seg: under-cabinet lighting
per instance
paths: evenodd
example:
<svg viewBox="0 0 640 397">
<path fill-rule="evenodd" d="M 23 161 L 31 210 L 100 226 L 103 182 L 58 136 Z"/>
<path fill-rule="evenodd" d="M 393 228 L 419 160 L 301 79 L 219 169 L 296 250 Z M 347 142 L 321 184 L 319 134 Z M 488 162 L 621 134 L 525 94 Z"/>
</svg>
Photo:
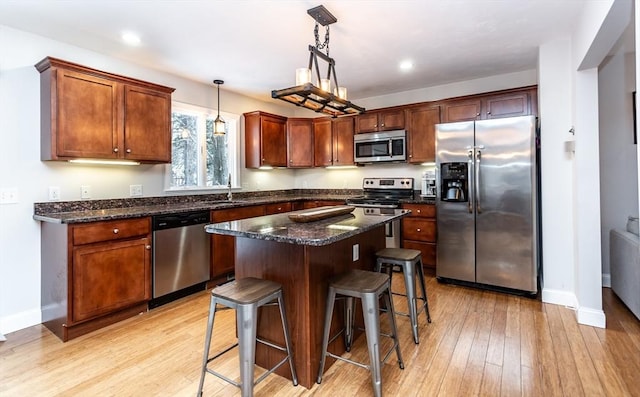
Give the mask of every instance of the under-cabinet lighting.
<svg viewBox="0 0 640 397">
<path fill-rule="evenodd" d="M 259 169 L 262 170 L 271 170 L 274 168 L 271 166 L 260 166 Z"/>
<path fill-rule="evenodd" d="M 355 165 L 345 165 L 343 166 L 328 166 L 324 168 L 326 169 L 354 169 L 359 167 Z"/>
<path fill-rule="evenodd" d="M 434 166 L 437 164 L 434 162 L 424 162 L 420 164 L 423 166 Z"/>
<path fill-rule="evenodd" d="M 140 165 L 140 162 L 135 161 L 121 160 L 107 160 L 87 159 L 73 159 L 68 161 L 72 163 L 87 164 L 112 165 Z"/>
</svg>

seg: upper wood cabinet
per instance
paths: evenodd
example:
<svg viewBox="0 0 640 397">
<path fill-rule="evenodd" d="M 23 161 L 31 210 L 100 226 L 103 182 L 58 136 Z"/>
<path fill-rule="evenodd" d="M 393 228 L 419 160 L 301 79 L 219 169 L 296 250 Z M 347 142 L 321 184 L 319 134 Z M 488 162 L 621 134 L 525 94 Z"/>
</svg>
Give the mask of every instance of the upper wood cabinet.
<svg viewBox="0 0 640 397">
<path fill-rule="evenodd" d="M 360 133 L 384 131 L 390 130 L 405 129 L 405 116 L 403 108 L 395 108 L 376 111 L 370 111 L 360 115 L 355 116 L 355 133 Z"/>
<path fill-rule="evenodd" d="M 518 89 L 495 93 L 470 97 L 458 98 L 444 101 L 442 105 L 442 122 L 452 122 L 477 120 L 521 116 L 526 115 L 537 115 L 537 89 L 533 87 L 522 89 Z"/>
<path fill-rule="evenodd" d="M 418 163 L 431 162 L 435 161 L 435 125 L 440 123 L 440 106 L 434 106 L 426 105 L 424 106 L 412 107 L 407 109 L 406 116 L 407 121 L 408 153 L 408 163 Z"/>
<path fill-rule="evenodd" d="M 41 74 L 41 160 L 66 160 L 80 158 L 107 159 L 124 159 L 152 163 L 167 163 L 171 161 L 171 94 L 174 89 L 89 68 L 49 57 L 36 64 L 36 68 Z"/>
<path fill-rule="evenodd" d="M 256 112 L 245 113 L 245 164 L 246 168 L 258 168 L 263 166 L 282 167 L 287 167 L 287 135 L 286 130 L 287 118 L 271 114 L 265 112 L 255 111 Z"/>
<path fill-rule="evenodd" d="M 319 167 L 346 165 L 354 165 L 353 150 L 354 122 L 354 117 L 342 117 L 340 118 L 318 118 L 314 119 L 314 166 Z"/>
<path fill-rule="evenodd" d="M 290 168 L 312 168 L 314 163 L 313 157 L 314 149 L 313 120 L 308 118 L 289 118 L 286 123 L 287 127 L 287 146 L 288 162 L 287 166 Z"/>
</svg>

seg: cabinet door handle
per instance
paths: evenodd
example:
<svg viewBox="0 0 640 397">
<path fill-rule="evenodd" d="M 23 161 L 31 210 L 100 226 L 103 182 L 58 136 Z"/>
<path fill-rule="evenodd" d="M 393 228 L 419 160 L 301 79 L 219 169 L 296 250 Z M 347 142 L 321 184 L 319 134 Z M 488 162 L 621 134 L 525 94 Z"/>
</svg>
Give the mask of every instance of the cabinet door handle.
<svg viewBox="0 0 640 397">
<path fill-rule="evenodd" d="M 480 115 L 480 113 L 477 113 L 476 116 L 479 117 Z"/>
<path fill-rule="evenodd" d="M 145 249 L 150 250 L 151 249 L 151 245 L 147 245 L 146 244 Z"/>
<path fill-rule="evenodd" d="M 113 150 L 114 153 L 118 153 L 119 151 L 119 150 L 116 146 Z"/>
<path fill-rule="evenodd" d="M 419 209 L 416 211 L 419 215 L 421 212 L 421 210 Z"/>
<path fill-rule="evenodd" d="M 119 229 L 118 228 L 114 228 L 113 231 L 114 234 L 118 234 L 119 233 Z"/>
<path fill-rule="evenodd" d="M 127 154 L 128 153 L 131 153 L 131 149 L 126 149 Z"/>
<path fill-rule="evenodd" d="M 491 115 L 491 114 L 490 110 L 488 113 L 487 111 L 487 115 Z"/>
<path fill-rule="evenodd" d="M 383 123 L 382 122 L 381 127 L 384 127 L 386 125 Z"/>
<path fill-rule="evenodd" d="M 417 232 L 421 232 L 421 229 L 419 228 L 417 228 Z"/>
</svg>

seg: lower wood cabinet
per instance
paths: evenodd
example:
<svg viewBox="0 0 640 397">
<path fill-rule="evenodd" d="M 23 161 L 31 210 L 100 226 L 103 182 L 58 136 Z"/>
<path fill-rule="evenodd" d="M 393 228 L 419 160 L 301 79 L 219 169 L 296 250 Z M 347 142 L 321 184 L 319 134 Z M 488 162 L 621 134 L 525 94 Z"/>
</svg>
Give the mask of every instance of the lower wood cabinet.
<svg viewBox="0 0 640 397">
<path fill-rule="evenodd" d="M 279 203 L 269 204 L 265 205 L 265 215 L 270 215 L 280 213 L 293 211 L 292 210 L 293 207 L 291 202 L 281 202 L 283 203 Z"/>
<path fill-rule="evenodd" d="M 436 265 L 436 251 L 437 247 L 436 224 L 436 214 L 435 205 L 429 204 L 403 204 L 401 208 L 411 210 L 411 215 L 403 218 L 401 223 L 402 247 L 404 248 L 420 250 L 422 253 L 423 267 L 435 269 Z"/>
<path fill-rule="evenodd" d="M 235 269 L 235 236 L 212 234 L 211 239 L 211 245 L 212 249 L 211 258 L 211 279 L 221 277 L 233 273 Z M 216 223 L 242 219 L 265 215 L 265 205 L 256 205 L 252 206 L 215 210 L 211 211 L 211 222 Z"/>
<path fill-rule="evenodd" d="M 150 217 L 79 224 L 56 224 L 44 222 L 42 226 L 42 249 L 41 294 L 43 324 L 64 341 L 71 339 L 146 310 L 151 294 L 151 230 Z"/>
<path fill-rule="evenodd" d="M 343 205 L 345 204 L 345 200 L 307 200 L 309 201 L 305 201 L 301 204 L 303 209 L 318 208 L 316 207 L 331 206 Z"/>
</svg>

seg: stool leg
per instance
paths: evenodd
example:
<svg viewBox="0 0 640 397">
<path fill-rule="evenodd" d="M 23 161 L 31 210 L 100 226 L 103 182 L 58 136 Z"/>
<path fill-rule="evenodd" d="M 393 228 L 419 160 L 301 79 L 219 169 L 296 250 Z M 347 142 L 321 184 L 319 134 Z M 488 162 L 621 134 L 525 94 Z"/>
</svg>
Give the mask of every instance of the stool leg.
<svg viewBox="0 0 640 397">
<path fill-rule="evenodd" d="M 370 361 L 370 367 L 372 378 L 372 384 L 375 397 L 381 397 L 382 393 L 381 384 L 381 366 L 379 348 L 379 337 L 380 333 L 379 314 L 379 308 L 378 297 L 372 293 L 364 293 L 361 297 L 366 335 Z"/>
<path fill-rule="evenodd" d="M 207 326 L 205 341 L 204 345 L 203 360 L 200 380 L 197 395 L 202 395 L 204 380 L 206 374 L 206 370 L 207 366 L 213 327 L 214 320 L 216 308 L 216 299 L 212 296 L 211 298 Z"/>
<path fill-rule="evenodd" d="M 354 308 L 354 297 L 345 297 L 345 310 L 344 325 L 345 329 L 344 333 L 345 337 L 345 343 L 346 351 L 350 352 L 353 340 L 354 328 L 354 317 L 355 313 Z"/>
<path fill-rule="evenodd" d="M 253 396 L 254 379 L 255 349 L 257 326 L 257 305 L 247 304 L 245 305 L 238 305 L 237 312 L 237 321 L 238 339 L 240 363 L 240 373 L 241 393 L 242 397 L 249 397 Z"/>
<path fill-rule="evenodd" d="M 336 294 L 334 289 L 330 287 L 327 297 L 325 315 L 325 319 L 324 326 L 322 347 L 321 354 L 321 359 L 320 364 L 316 382 L 319 384 L 321 383 L 325 365 L 326 355 L 328 347 L 329 335 L 331 326 L 331 322 L 333 314 L 333 308 Z"/>
<path fill-rule="evenodd" d="M 415 263 L 405 263 L 405 266 L 403 266 L 404 279 L 409 309 L 409 315 L 411 323 L 412 331 L 415 344 L 419 344 L 418 328 L 417 319 L 417 304 L 415 273 Z"/>
<path fill-rule="evenodd" d="M 278 304 L 280 311 L 281 318 L 284 332 L 285 341 L 288 357 L 290 367 L 292 376 L 293 385 L 296 386 L 298 385 L 298 381 L 297 377 L 294 363 L 293 358 L 293 352 L 287 319 L 286 317 L 282 293 L 281 290 L 278 294 Z"/>
<path fill-rule="evenodd" d="M 421 258 L 420 260 L 417 264 L 418 268 L 417 269 L 417 273 L 419 278 L 423 296 L 426 314 L 428 323 L 431 323 L 431 319 L 429 309 L 427 296 L 426 287 L 424 276 L 423 265 Z"/>
<path fill-rule="evenodd" d="M 388 312 L 389 319 L 391 326 L 391 333 L 394 341 L 394 345 L 396 352 L 398 362 L 400 369 L 404 369 L 404 364 L 402 356 L 400 349 L 396 321 L 395 320 L 395 312 L 393 304 L 393 299 L 391 293 L 390 284 L 389 287 L 384 294 L 383 292 L 386 303 L 390 309 Z"/>
</svg>

